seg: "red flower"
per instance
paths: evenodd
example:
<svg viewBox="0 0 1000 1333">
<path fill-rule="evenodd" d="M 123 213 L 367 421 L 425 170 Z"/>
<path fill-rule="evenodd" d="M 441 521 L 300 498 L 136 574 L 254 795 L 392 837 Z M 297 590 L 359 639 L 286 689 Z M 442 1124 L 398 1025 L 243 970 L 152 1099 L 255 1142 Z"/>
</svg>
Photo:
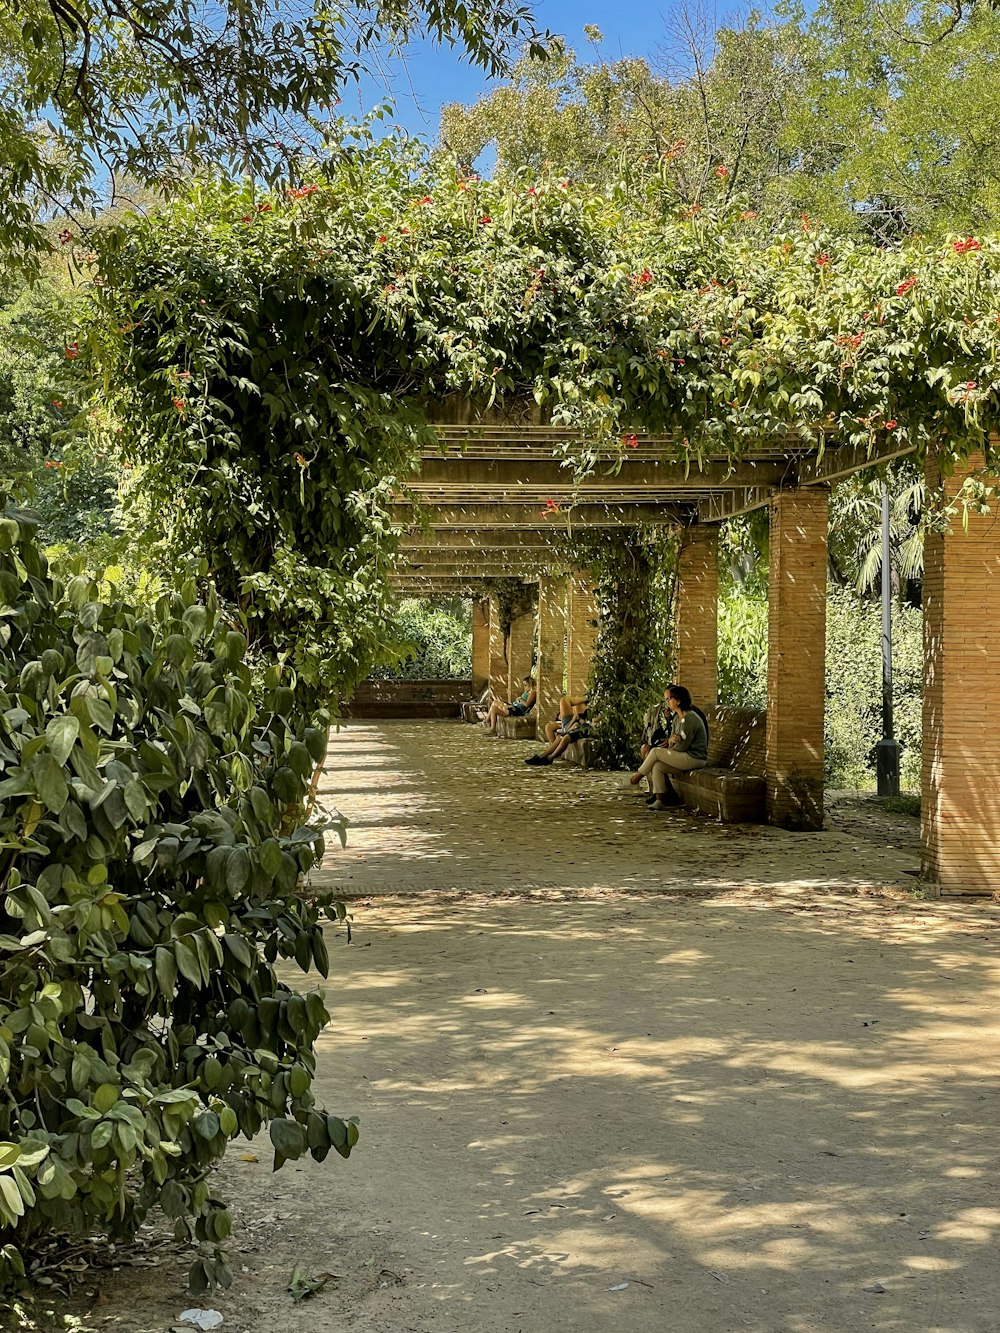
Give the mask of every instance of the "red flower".
<svg viewBox="0 0 1000 1333">
<path fill-rule="evenodd" d="M 269 203 L 262 203 L 258 205 L 257 210 L 258 213 L 267 213 L 272 211 L 272 205 Z"/>
<path fill-rule="evenodd" d="M 739 216 L 741 221 L 749 221 L 756 220 L 759 215 L 757 210 L 742 210 Z"/>
<path fill-rule="evenodd" d="M 536 196 L 537 192 L 536 188 L 532 186 L 527 188 L 526 194 L 529 196 Z"/>
<path fill-rule="evenodd" d="M 301 453 L 295 452 L 293 455 L 294 459 L 301 469 L 307 466 L 307 461 Z"/>
<path fill-rule="evenodd" d="M 253 220 L 251 215 L 244 215 L 241 220 L 245 224 L 249 224 Z"/>
<path fill-rule="evenodd" d="M 295 199 L 301 199 L 306 198 L 314 194 L 318 191 L 319 187 L 313 183 L 302 187 L 286 189 L 285 193 L 287 197 Z"/>
<path fill-rule="evenodd" d="M 560 513 L 560 507 L 558 503 L 551 499 L 546 499 L 544 509 L 540 511 L 540 516 L 545 517 L 551 514 Z"/>
<path fill-rule="evenodd" d="M 433 201 L 432 196 L 426 195 L 419 200 L 419 205 L 424 206 L 432 203 Z"/>
<path fill-rule="evenodd" d="M 977 387 L 977 381 L 968 381 L 966 384 L 966 389 L 971 391 Z"/>
<path fill-rule="evenodd" d="M 802 230 L 806 232 L 810 231 L 810 219 L 807 213 L 801 213 L 801 222 Z"/>
<path fill-rule="evenodd" d="M 62 467 L 64 463 L 54 460 L 44 460 L 44 467 L 47 469 L 57 469 Z"/>
<path fill-rule="evenodd" d="M 58 238 L 61 245 L 65 245 L 73 241 L 74 237 L 72 231 L 67 228 L 61 231 Z"/>
<path fill-rule="evenodd" d="M 384 234 L 380 234 L 377 238 L 377 244 L 384 244 L 388 242 L 388 237 Z"/>
<path fill-rule="evenodd" d="M 825 251 L 817 257 L 815 262 L 818 266 L 822 267 L 830 263 L 830 257 Z"/>
<path fill-rule="evenodd" d="M 567 190 L 569 186 L 569 181 L 561 182 L 559 188 Z"/>
<path fill-rule="evenodd" d="M 457 184 L 457 188 L 461 191 L 466 191 L 468 187 L 467 182 L 463 181 L 459 181 Z"/>
<path fill-rule="evenodd" d="M 917 278 L 912 276 L 899 284 L 896 288 L 896 295 L 900 297 L 904 295 L 917 285 Z"/>
<path fill-rule="evenodd" d="M 411 230 L 407 227 L 403 226 L 400 230 L 402 234 L 409 234 Z"/>
<path fill-rule="evenodd" d="M 686 141 L 682 138 L 675 141 L 668 149 L 663 152 L 662 157 L 665 160 L 673 160 L 684 153 L 687 146 Z"/>
<path fill-rule="evenodd" d="M 721 337 L 721 344 L 723 347 L 727 346 L 731 344 L 731 338 L 725 337 Z"/>
<path fill-rule="evenodd" d="M 639 443 L 637 435 L 633 434 L 630 434 L 623 437 L 623 445 L 628 448 L 633 449 L 637 448 Z"/>
<path fill-rule="evenodd" d="M 191 372 L 185 371 L 179 371 L 177 377 L 178 379 L 183 380 L 189 380 L 191 377 Z"/>
<path fill-rule="evenodd" d="M 720 165 L 715 168 L 715 175 L 721 179 L 727 179 L 731 173 L 725 165 Z"/>
<path fill-rule="evenodd" d="M 77 341 L 65 347 L 64 352 L 65 359 L 74 360 L 78 358 L 79 354 L 79 345 Z"/>
<path fill-rule="evenodd" d="M 884 429 L 887 431 L 891 431 L 897 428 L 898 422 L 894 419 L 892 419 L 884 422 Z"/>
<path fill-rule="evenodd" d="M 479 220 L 480 225 L 488 225 L 492 223 L 492 218 L 488 215 L 483 215 Z"/>
<path fill-rule="evenodd" d="M 957 254 L 963 254 L 969 252 L 981 251 L 981 245 L 979 241 L 971 237 L 969 237 L 962 241 L 953 242 L 953 248 Z"/>
<path fill-rule="evenodd" d="M 172 404 L 177 411 L 183 413 L 187 404 L 184 399 L 175 396 L 172 400 Z"/>
<path fill-rule="evenodd" d="M 60 410 L 63 406 L 63 402 L 60 400 L 56 400 L 51 400 L 51 405 L 55 408 Z"/>
<path fill-rule="evenodd" d="M 647 266 L 639 275 L 633 275 L 633 279 L 638 285 L 643 286 L 649 285 L 653 280 L 653 275 Z"/>
</svg>

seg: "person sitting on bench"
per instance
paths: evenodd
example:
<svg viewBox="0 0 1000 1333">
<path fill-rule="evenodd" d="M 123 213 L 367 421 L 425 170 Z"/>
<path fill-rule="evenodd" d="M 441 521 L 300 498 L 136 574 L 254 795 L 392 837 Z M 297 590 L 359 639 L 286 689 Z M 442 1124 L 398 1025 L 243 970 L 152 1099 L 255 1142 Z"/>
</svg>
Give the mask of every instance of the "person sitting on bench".
<svg viewBox="0 0 1000 1333">
<path fill-rule="evenodd" d="M 561 755 L 569 745 L 589 734 L 589 726 L 587 716 L 587 696 L 566 696 L 560 697 L 559 718 L 545 725 L 545 735 L 549 743 L 546 750 L 525 760 L 528 765 L 545 766 Z"/>
<path fill-rule="evenodd" d="M 491 704 L 485 721 L 482 725 L 496 735 L 497 729 L 497 722 L 500 717 L 513 717 L 526 716 L 534 706 L 536 701 L 535 679 L 529 675 L 524 677 L 525 688 L 519 697 L 509 703 L 496 698 Z"/>
<path fill-rule="evenodd" d="M 681 685 L 671 685 L 666 692 L 674 717 L 672 732 L 664 743 L 651 748 L 637 772 L 630 776 L 629 782 L 637 786 L 643 777 L 649 777 L 652 793 L 648 801 L 650 809 L 659 811 L 681 802 L 669 781 L 670 772 L 690 771 L 705 767 L 708 761 L 708 728 L 703 714 L 693 706 L 689 691 Z"/>
</svg>

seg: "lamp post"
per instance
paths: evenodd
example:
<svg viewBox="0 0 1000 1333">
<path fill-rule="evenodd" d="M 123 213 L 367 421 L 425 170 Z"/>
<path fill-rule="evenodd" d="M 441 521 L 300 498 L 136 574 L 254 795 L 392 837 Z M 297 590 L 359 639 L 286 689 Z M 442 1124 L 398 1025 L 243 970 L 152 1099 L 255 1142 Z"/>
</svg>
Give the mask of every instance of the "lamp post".
<svg viewBox="0 0 1000 1333">
<path fill-rule="evenodd" d="M 882 701 L 883 737 L 876 745 L 877 791 L 880 797 L 899 796 L 899 743 L 894 737 L 892 660 L 892 633 L 891 612 L 892 606 L 889 490 L 884 484 L 882 494 L 882 548 L 881 571 L 882 619 Z"/>
</svg>

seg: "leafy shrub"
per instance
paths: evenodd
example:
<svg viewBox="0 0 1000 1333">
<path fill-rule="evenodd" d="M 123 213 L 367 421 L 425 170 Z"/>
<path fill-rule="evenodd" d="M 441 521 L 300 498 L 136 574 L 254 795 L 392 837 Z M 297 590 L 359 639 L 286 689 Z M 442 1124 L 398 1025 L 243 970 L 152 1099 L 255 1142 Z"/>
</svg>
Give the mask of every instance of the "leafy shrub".
<svg viewBox="0 0 1000 1333">
<path fill-rule="evenodd" d="M 424 599 L 407 599 L 400 602 L 394 617 L 391 632 L 404 645 L 401 652 L 403 659 L 396 667 L 383 668 L 374 674 L 379 679 L 469 679 L 472 672 L 471 615 L 468 608 L 453 610 Z"/>
<path fill-rule="evenodd" d="M 273 965 L 279 957 L 328 973 L 320 914 L 339 915 L 327 900 L 303 902 L 295 888 L 323 849 L 323 829 L 295 818 L 327 739 L 323 730 L 296 726 L 296 694 L 272 667 L 262 703 L 252 702 L 244 635 L 221 624 L 213 599 L 199 605 L 193 581 L 157 603 L 154 620 L 143 621 L 126 604 L 96 601 L 96 587 L 80 576 L 63 587 L 49 575 L 27 515 L 9 508 L 0 519 L 0 1140 L 0 1287 L 22 1274 L 32 1238 L 44 1232 L 132 1234 L 156 1202 L 175 1223 L 176 1235 L 199 1246 L 190 1277 L 195 1291 L 227 1278 L 221 1249 L 231 1222 L 208 1177 L 230 1139 L 269 1127 L 277 1166 L 308 1151 L 319 1161 L 333 1148 L 346 1157 L 357 1138 L 357 1125 L 319 1111 L 311 1095 L 315 1040 L 329 1018 L 319 993 L 300 994 L 277 980 Z"/>
<path fill-rule="evenodd" d="M 864 599 L 847 589 L 830 589 L 827 602 L 826 721 L 826 779 L 835 785 L 872 786 L 875 773 L 875 745 L 882 736 L 881 653 L 881 609 L 879 599 Z M 922 613 L 914 608 L 895 604 L 893 610 L 894 728 L 901 747 L 901 782 L 906 787 L 919 787 L 920 778 L 923 664 Z"/>
<path fill-rule="evenodd" d="M 830 588 L 827 599 L 825 755 L 827 782 L 835 786 L 871 786 L 875 776 L 875 745 L 882 735 L 881 656 L 881 602 L 864 598 L 848 589 Z M 720 600 L 719 639 L 720 702 L 767 708 L 767 602 L 734 589 Z M 893 608 L 894 719 L 896 735 L 901 745 L 901 779 L 904 786 L 919 787 L 921 754 L 923 657 L 921 611 L 896 604 Z"/>
</svg>

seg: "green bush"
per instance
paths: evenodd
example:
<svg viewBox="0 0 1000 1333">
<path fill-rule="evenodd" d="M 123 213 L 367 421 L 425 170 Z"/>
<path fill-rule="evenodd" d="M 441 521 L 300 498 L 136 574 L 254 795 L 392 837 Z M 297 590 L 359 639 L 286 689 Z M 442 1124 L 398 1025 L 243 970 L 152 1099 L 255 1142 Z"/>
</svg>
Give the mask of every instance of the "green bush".
<svg viewBox="0 0 1000 1333">
<path fill-rule="evenodd" d="M 830 588 L 827 603 L 825 743 L 826 781 L 833 786 L 872 786 L 875 776 L 875 745 L 882 735 L 881 696 L 881 607 L 878 599 L 864 598 L 849 589 Z M 720 600 L 719 639 L 720 702 L 766 709 L 767 689 L 767 601 L 734 589 Z M 893 605 L 894 722 L 896 735 L 901 745 L 901 778 L 904 786 L 919 787 L 921 752 L 923 657 L 921 612 L 909 606 Z"/>
<path fill-rule="evenodd" d="M 471 614 L 467 605 L 441 606 L 425 599 L 406 599 L 400 602 L 392 622 L 392 634 L 403 646 L 401 652 L 402 659 L 398 665 L 381 669 L 374 674 L 378 679 L 470 679 L 472 672 Z"/>
<path fill-rule="evenodd" d="M 872 786 L 875 775 L 875 746 L 882 735 L 881 605 L 878 599 L 865 599 L 848 589 L 830 589 L 827 602 L 826 719 L 826 781 L 837 786 Z M 894 730 L 901 746 L 901 779 L 903 787 L 920 787 L 923 664 L 922 613 L 910 606 L 893 605 Z"/>
<path fill-rule="evenodd" d="M 268 1123 L 277 1166 L 308 1151 L 319 1161 L 333 1148 L 346 1157 L 357 1138 L 357 1125 L 319 1111 L 311 1095 L 315 1040 L 329 1018 L 319 993 L 300 994 L 277 980 L 273 965 L 280 956 L 327 975 L 328 960 L 319 917 L 343 915 L 326 900 L 302 901 L 296 886 L 323 849 L 323 828 L 297 820 L 326 732 L 296 725 L 296 694 L 271 667 L 263 701 L 252 702 L 244 635 L 220 623 L 214 601 L 199 605 L 193 581 L 157 603 L 153 621 L 142 620 L 127 605 L 96 600 L 97 587 L 80 576 L 63 587 L 47 571 L 28 516 L 8 507 L 0 523 L 0 1092 L 0 1288 L 22 1275 L 33 1238 L 45 1233 L 132 1235 L 155 1203 L 175 1222 L 175 1235 L 198 1246 L 190 1280 L 195 1291 L 228 1279 L 221 1249 L 231 1222 L 209 1179 L 230 1138 L 253 1135 Z"/>
</svg>

